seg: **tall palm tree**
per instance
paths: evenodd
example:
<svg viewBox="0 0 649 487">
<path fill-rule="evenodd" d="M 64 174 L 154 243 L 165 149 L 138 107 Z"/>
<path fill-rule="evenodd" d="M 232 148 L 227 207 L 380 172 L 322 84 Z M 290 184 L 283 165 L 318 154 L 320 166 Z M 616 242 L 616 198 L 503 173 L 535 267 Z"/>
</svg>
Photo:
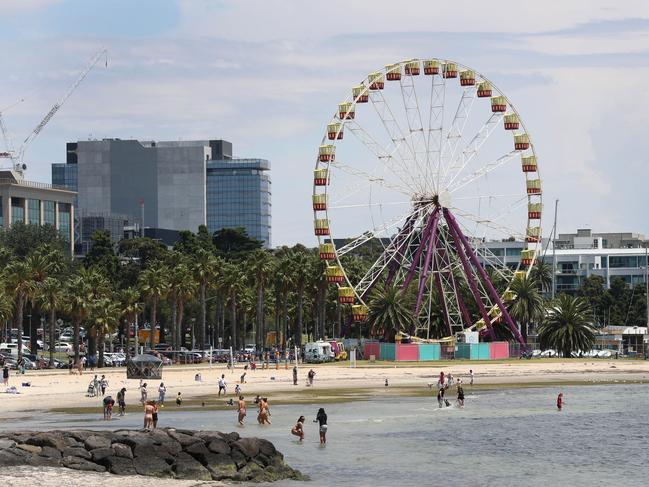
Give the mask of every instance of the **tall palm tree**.
<svg viewBox="0 0 649 487">
<path fill-rule="evenodd" d="M 382 335 L 387 338 L 399 331 L 405 330 L 410 326 L 414 319 L 412 313 L 413 306 L 409 303 L 405 293 L 399 287 L 393 286 L 385 288 L 377 287 L 373 292 L 368 304 L 369 310 L 367 322 L 370 326 L 370 333 L 374 336 Z"/>
<path fill-rule="evenodd" d="M 296 312 L 295 345 L 301 347 L 302 343 L 303 327 L 304 295 L 305 289 L 307 285 L 311 271 L 310 266 L 311 261 L 305 252 L 299 250 L 293 252 L 290 256 L 290 271 L 291 279 L 294 285 L 296 296 Z"/>
<path fill-rule="evenodd" d="M 176 294 L 177 306 L 175 329 L 175 349 L 179 349 L 181 345 L 182 330 L 184 329 L 183 324 L 185 305 L 191 301 L 196 294 L 198 286 L 197 282 L 194 279 L 190 269 L 186 268 L 184 272 L 185 274 L 185 279 L 179 280 L 175 283 L 174 288 Z"/>
<path fill-rule="evenodd" d="M 89 280 L 91 271 L 85 268 L 80 268 L 77 273 L 68 280 L 65 290 L 65 297 L 64 310 L 71 316 L 74 330 L 74 338 L 73 343 L 75 364 L 79 361 L 80 353 L 80 328 L 81 324 L 88 316 L 93 299 L 92 290 Z"/>
<path fill-rule="evenodd" d="M 265 287 L 269 276 L 275 268 L 275 261 L 268 251 L 259 249 L 252 252 L 247 261 L 246 265 L 249 271 L 251 280 L 254 284 L 256 295 L 256 314 L 255 341 L 258 350 L 264 349 L 266 342 L 265 317 L 264 296 Z"/>
<path fill-rule="evenodd" d="M 530 276 L 533 281 L 537 284 L 541 291 L 546 292 L 551 290 L 553 281 L 552 270 L 552 266 L 546 262 L 542 259 L 537 259 L 535 263 L 530 272 Z"/>
<path fill-rule="evenodd" d="M 509 313 L 514 320 L 520 324 L 521 332 L 523 338 L 527 343 L 529 324 L 535 322 L 540 322 L 545 312 L 543 297 L 538 289 L 536 281 L 528 277 L 514 280 L 511 285 L 510 290 L 514 292 L 516 296 L 510 306 Z"/>
<path fill-rule="evenodd" d="M 22 359 L 23 351 L 23 345 L 22 341 L 23 331 L 23 315 L 25 303 L 33 296 L 36 286 L 33 278 L 32 269 L 27 262 L 14 260 L 5 268 L 6 283 L 6 289 L 13 293 L 14 299 L 14 325 L 17 330 L 18 357 Z"/>
<path fill-rule="evenodd" d="M 173 350 L 177 348 L 176 339 L 179 334 L 176 329 L 178 321 L 179 293 L 179 287 L 188 281 L 194 283 L 194 278 L 188 266 L 179 258 L 170 269 L 169 278 L 170 289 L 169 296 L 172 312 L 171 320 L 172 324 L 172 328 L 171 332 L 172 338 L 171 342 Z"/>
<path fill-rule="evenodd" d="M 219 260 L 212 254 L 208 251 L 200 248 L 196 253 L 193 264 L 193 272 L 196 280 L 199 286 L 200 314 L 199 333 L 199 343 L 201 351 L 205 349 L 206 325 L 207 302 L 206 293 L 208 287 L 217 274 L 219 268 L 221 264 Z"/>
<path fill-rule="evenodd" d="M 288 309 L 289 293 L 292 283 L 292 276 L 290 272 L 290 262 L 287 257 L 282 257 L 277 263 L 277 268 L 275 272 L 273 283 L 275 294 L 276 335 L 277 346 L 281 345 L 280 339 L 282 336 L 285 344 L 288 337 Z"/>
<path fill-rule="evenodd" d="M 238 299 L 245 289 L 245 276 L 237 263 L 233 262 L 227 262 L 222 265 L 223 283 L 223 287 L 227 294 L 230 311 L 230 344 L 234 349 L 238 349 L 237 316 L 237 305 Z M 245 327 L 243 333 L 243 339 L 245 342 Z"/>
<path fill-rule="evenodd" d="M 55 336 L 56 313 L 63 307 L 65 299 L 65 293 L 61 282 L 57 278 L 51 277 L 46 277 L 38 286 L 35 295 L 39 308 L 46 312 L 49 312 L 49 357 L 50 367 L 54 366 Z"/>
<path fill-rule="evenodd" d="M 3 328 L 6 326 L 8 321 L 13 317 L 14 309 L 14 301 L 11 296 L 9 292 L 4 288 L 0 286 L 0 322 Z M 4 274 L 0 274 L 0 282 L 5 283 L 5 278 Z"/>
<path fill-rule="evenodd" d="M 561 352 L 563 357 L 569 357 L 572 351 L 584 351 L 592 349 L 595 339 L 596 332 L 592 324 L 590 307 L 585 299 L 561 294 L 547 310 L 547 315 L 539 330 L 540 345 L 544 348 L 552 348 Z"/>
<path fill-rule="evenodd" d="M 134 322 L 137 315 L 143 311 L 143 305 L 139 291 L 135 288 L 127 288 L 120 291 L 119 295 L 120 309 L 120 314 L 126 322 L 126 338 L 127 350 L 129 349 L 130 335 L 130 327 Z M 137 355 L 138 341 L 138 337 L 134 334 L 134 348 Z"/>
<path fill-rule="evenodd" d="M 159 301 L 165 297 L 169 291 L 168 270 L 164 265 L 154 263 L 140 274 L 138 281 L 141 294 L 148 300 L 150 308 L 150 347 L 153 351 L 155 344 L 155 334 L 157 318 L 157 309 Z"/>
<path fill-rule="evenodd" d="M 98 367 L 103 367 L 104 353 L 104 344 L 106 335 L 114 332 L 119 324 L 120 314 L 121 309 L 119 304 L 108 297 L 102 297 L 93 303 L 90 314 L 92 322 L 91 327 L 91 332 L 96 337 L 99 355 Z"/>
</svg>

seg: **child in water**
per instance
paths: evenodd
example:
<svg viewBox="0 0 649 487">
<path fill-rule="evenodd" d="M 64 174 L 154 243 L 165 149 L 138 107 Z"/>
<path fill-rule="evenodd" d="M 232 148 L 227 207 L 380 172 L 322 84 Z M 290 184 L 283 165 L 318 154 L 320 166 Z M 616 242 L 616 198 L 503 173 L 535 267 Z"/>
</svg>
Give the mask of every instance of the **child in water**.
<svg viewBox="0 0 649 487">
<path fill-rule="evenodd" d="M 300 416 L 297 421 L 296 425 L 292 428 L 291 433 L 294 435 L 299 437 L 299 442 L 303 441 L 304 437 L 303 424 L 305 420 L 305 416 Z"/>
<path fill-rule="evenodd" d="M 177 395 L 176 400 L 176 404 L 177 406 L 181 406 L 182 404 L 183 398 L 182 400 L 181 392 L 178 392 Z"/>
</svg>

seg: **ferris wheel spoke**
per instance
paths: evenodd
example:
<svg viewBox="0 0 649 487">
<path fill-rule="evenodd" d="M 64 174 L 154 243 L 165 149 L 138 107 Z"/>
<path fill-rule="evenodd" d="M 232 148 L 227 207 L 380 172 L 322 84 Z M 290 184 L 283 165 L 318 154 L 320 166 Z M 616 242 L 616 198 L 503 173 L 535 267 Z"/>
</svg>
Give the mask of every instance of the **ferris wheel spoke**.
<svg viewBox="0 0 649 487">
<path fill-rule="evenodd" d="M 369 99 L 391 141 L 394 148 L 393 154 L 396 154 L 403 164 L 405 164 L 409 175 L 414 187 L 422 193 L 422 188 L 421 183 L 422 179 L 420 174 L 415 174 L 416 164 L 416 155 L 409 141 L 409 137 L 405 135 L 394 115 L 393 111 L 380 90 L 370 91 Z"/>
<path fill-rule="evenodd" d="M 401 143 L 396 144 L 391 153 L 379 143 L 354 119 L 346 121 L 345 127 L 376 157 L 378 162 L 395 176 L 405 187 L 412 188 L 411 174 L 408 167 L 401 161 L 394 157 L 394 153 L 399 150 Z"/>
<path fill-rule="evenodd" d="M 341 205 L 328 205 L 328 209 L 332 210 L 337 209 L 360 208 L 374 207 L 391 206 L 411 204 L 410 199 L 405 201 L 386 202 L 368 203 L 357 204 Z"/>
<path fill-rule="evenodd" d="M 368 173 L 364 171 L 338 161 L 332 161 L 328 166 L 338 169 L 356 177 L 377 185 L 394 190 L 405 195 L 410 195 L 411 191 L 407 187 L 387 182 L 384 178 Z"/>
<path fill-rule="evenodd" d="M 401 96 L 403 103 L 414 154 L 415 162 L 422 178 L 424 187 L 429 183 L 428 168 L 424 161 L 424 156 L 427 155 L 427 146 L 423 123 L 413 76 L 402 76 L 400 80 Z"/>
<path fill-rule="evenodd" d="M 505 198 L 509 198 L 509 197 L 513 198 L 528 197 L 527 193 L 512 193 L 508 194 L 504 194 L 484 195 L 478 195 L 455 197 L 452 199 L 455 201 L 460 201 L 460 200 L 464 201 L 469 200 L 489 200 Z"/>
<path fill-rule="evenodd" d="M 443 145 L 443 129 L 446 80 L 443 76 L 431 75 L 431 88 L 428 127 L 426 166 L 432 169 L 432 164 L 437 168 L 441 163 L 441 157 Z M 434 178 L 433 185 L 435 192 L 439 192 L 440 187 L 438 178 Z"/>
<path fill-rule="evenodd" d="M 454 160 L 456 151 L 462 136 L 465 127 L 470 115 L 472 106 L 476 98 L 476 86 L 469 86 L 464 89 L 461 99 L 458 104 L 453 120 L 443 146 L 440 159 L 440 163 L 438 170 L 437 178 L 441 181 L 445 179 L 450 165 L 450 161 Z M 449 164 L 445 165 L 441 174 L 442 166 L 444 163 L 446 154 L 450 154 L 448 158 Z"/>
<path fill-rule="evenodd" d="M 492 229 L 500 232 L 508 237 L 518 237 L 524 240 L 525 235 L 518 230 L 515 230 L 509 227 L 489 219 L 472 214 L 464 210 L 453 208 L 453 212 L 457 215 L 478 225 Z M 467 233 L 471 234 L 477 232 L 471 232 L 464 223 L 458 221 L 458 224 L 464 228 Z"/>
<path fill-rule="evenodd" d="M 476 155 L 478 154 L 480 149 L 489 138 L 504 116 L 504 112 L 497 112 L 492 114 L 461 152 L 456 160 L 452 161 L 449 172 L 447 188 L 452 185 L 455 180 L 462 172 Z"/>
<path fill-rule="evenodd" d="M 479 169 L 468 175 L 463 178 L 454 185 L 449 188 L 448 190 L 451 194 L 458 190 L 475 181 L 480 179 L 491 172 L 508 163 L 513 158 L 521 152 L 517 150 L 513 150 L 486 164 Z"/>
</svg>

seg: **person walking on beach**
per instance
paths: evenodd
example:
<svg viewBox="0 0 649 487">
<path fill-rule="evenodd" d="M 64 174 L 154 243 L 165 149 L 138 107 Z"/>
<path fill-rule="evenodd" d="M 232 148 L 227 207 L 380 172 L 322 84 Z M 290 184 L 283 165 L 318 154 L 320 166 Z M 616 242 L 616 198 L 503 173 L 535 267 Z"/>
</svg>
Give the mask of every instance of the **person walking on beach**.
<svg viewBox="0 0 649 487">
<path fill-rule="evenodd" d="M 6 387 L 10 386 L 9 385 L 9 369 L 7 365 L 4 365 L 3 370 L 3 385 Z"/>
<path fill-rule="evenodd" d="M 147 388 L 147 383 L 143 383 L 140 387 L 141 397 L 141 402 L 144 406 L 147 402 L 148 395 Z"/>
<path fill-rule="evenodd" d="M 474 384 L 474 374 L 471 368 L 469 372 L 470 378 L 470 385 L 473 386 Z"/>
<path fill-rule="evenodd" d="M 244 398 L 245 397 L 241 395 L 239 396 L 238 407 L 238 421 L 241 426 L 245 425 L 244 424 L 244 420 L 246 415 L 246 404 Z"/>
<path fill-rule="evenodd" d="M 316 373 L 315 372 L 313 369 L 310 369 L 307 375 L 308 380 L 308 384 L 309 386 L 313 386 L 314 378 Z"/>
<path fill-rule="evenodd" d="M 182 398 L 181 392 L 178 392 L 176 398 L 176 405 L 181 407 L 183 399 Z"/>
<path fill-rule="evenodd" d="M 463 388 L 460 382 L 458 382 L 457 389 L 457 396 L 458 404 L 462 409 L 464 406 L 464 393 Z"/>
<path fill-rule="evenodd" d="M 93 382 L 93 392 L 94 396 L 99 396 L 100 386 L 100 382 L 97 375 L 94 375 Z"/>
<path fill-rule="evenodd" d="M 166 388 L 164 384 L 164 383 L 161 382 L 159 388 L 159 395 L 158 402 L 161 406 L 162 407 L 164 406 L 164 402 L 166 393 Z"/>
<path fill-rule="evenodd" d="M 563 398 L 563 394 L 561 391 L 558 395 L 557 400 L 557 408 L 560 412 L 561 411 L 564 404 Z"/>
<path fill-rule="evenodd" d="M 126 388 L 122 388 L 117 394 L 117 400 L 120 413 L 120 416 L 124 416 L 126 407 L 125 400 L 125 396 Z"/>
<path fill-rule="evenodd" d="M 105 376 L 106 375 L 102 375 L 101 379 L 99 383 L 100 385 L 102 397 L 103 396 L 105 395 L 105 392 L 109 384 Z"/>
<path fill-rule="evenodd" d="M 246 382 L 245 380 L 246 376 L 246 372 L 244 372 L 240 377 L 240 384 L 245 384 Z"/>
<path fill-rule="evenodd" d="M 112 419 L 112 410 L 115 402 L 111 395 L 104 397 L 103 401 L 104 411 L 104 420 L 108 420 Z"/>
<path fill-rule="evenodd" d="M 222 375 L 218 382 L 218 388 L 219 386 L 218 395 L 220 398 L 221 394 L 222 391 L 224 395 L 228 394 L 226 392 L 226 385 L 225 376 L 223 373 Z"/>
<path fill-rule="evenodd" d="M 145 401 L 144 410 L 144 429 L 149 430 L 151 429 L 153 422 L 153 413 L 154 409 L 152 401 Z"/>
<path fill-rule="evenodd" d="M 326 444 L 326 435 L 328 427 L 327 424 L 327 415 L 325 412 L 324 408 L 320 408 L 314 421 L 319 423 L 319 427 L 320 443 L 322 445 Z"/>
<path fill-rule="evenodd" d="M 298 385 L 298 371 L 297 366 L 294 366 L 293 369 L 293 385 Z"/>
<path fill-rule="evenodd" d="M 304 438 L 303 423 L 304 425 L 305 418 L 304 416 L 300 416 L 297 421 L 296 425 L 291 429 L 291 434 L 292 434 L 299 437 L 299 441 L 302 442 Z"/>
</svg>

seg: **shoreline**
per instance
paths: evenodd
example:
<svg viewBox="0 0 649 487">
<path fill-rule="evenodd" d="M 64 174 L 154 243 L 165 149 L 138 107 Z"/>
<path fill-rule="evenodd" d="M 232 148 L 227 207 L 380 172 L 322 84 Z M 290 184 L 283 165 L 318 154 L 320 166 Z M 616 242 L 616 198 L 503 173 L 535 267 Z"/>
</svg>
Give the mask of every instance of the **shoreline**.
<svg viewBox="0 0 649 487">
<path fill-rule="evenodd" d="M 440 370 L 462 379 L 466 391 L 472 391 L 468 378 L 469 369 L 475 373 L 474 390 L 486 390 L 616 384 L 638 384 L 649 383 L 649 361 L 631 360 L 614 360 L 584 361 L 579 359 L 511 360 L 489 362 L 467 361 L 452 361 L 410 364 L 361 363 L 355 368 L 349 368 L 348 364 L 300 365 L 298 385 L 293 385 L 291 368 L 248 370 L 242 393 L 250 405 L 257 394 L 269 397 L 271 406 L 294 404 L 327 404 L 369 400 L 381 397 L 419 397 L 433 395 L 427 384 L 435 383 Z M 101 412 L 101 397 L 86 397 L 87 386 L 95 372 L 86 372 L 82 377 L 63 371 L 33 371 L 24 376 L 10 376 L 10 385 L 17 385 L 21 394 L 0 394 L 0 422 L 19 421 L 35 414 L 83 414 Z M 205 410 L 229 410 L 234 408 L 225 404 L 226 400 L 234 397 L 234 388 L 244 368 L 229 370 L 222 364 L 212 365 L 166 367 L 163 373 L 163 381 L 167 387 L 165 412 Z M 127 388 L 127 411 L 140 410 L 138 380 L 125 379 L 125 368 L 97 370 L 99 376 L 105 374 L 109 382 L 107 393 L 114 396 L 121 387 Z M 223 373 L 228 383 L 228 396 L 217 398 L 217 380 Z M 159 381 L 149 381 L 149 399 L 157 399 Z M 306 387 L 306 372 L 312 368 L 316 373 L 314 387 Z M 182 391 L 183 403 L 182 407 L 176 407 L 175 398 L 178 391 Z M 22 381 L 31 382 L 31 387 L 18 387 Z M 203 381 L 194 381 L 195 374 L 201 374 Z M 388 378 L 389 388 L 383 385 Z"/>
</svg>

